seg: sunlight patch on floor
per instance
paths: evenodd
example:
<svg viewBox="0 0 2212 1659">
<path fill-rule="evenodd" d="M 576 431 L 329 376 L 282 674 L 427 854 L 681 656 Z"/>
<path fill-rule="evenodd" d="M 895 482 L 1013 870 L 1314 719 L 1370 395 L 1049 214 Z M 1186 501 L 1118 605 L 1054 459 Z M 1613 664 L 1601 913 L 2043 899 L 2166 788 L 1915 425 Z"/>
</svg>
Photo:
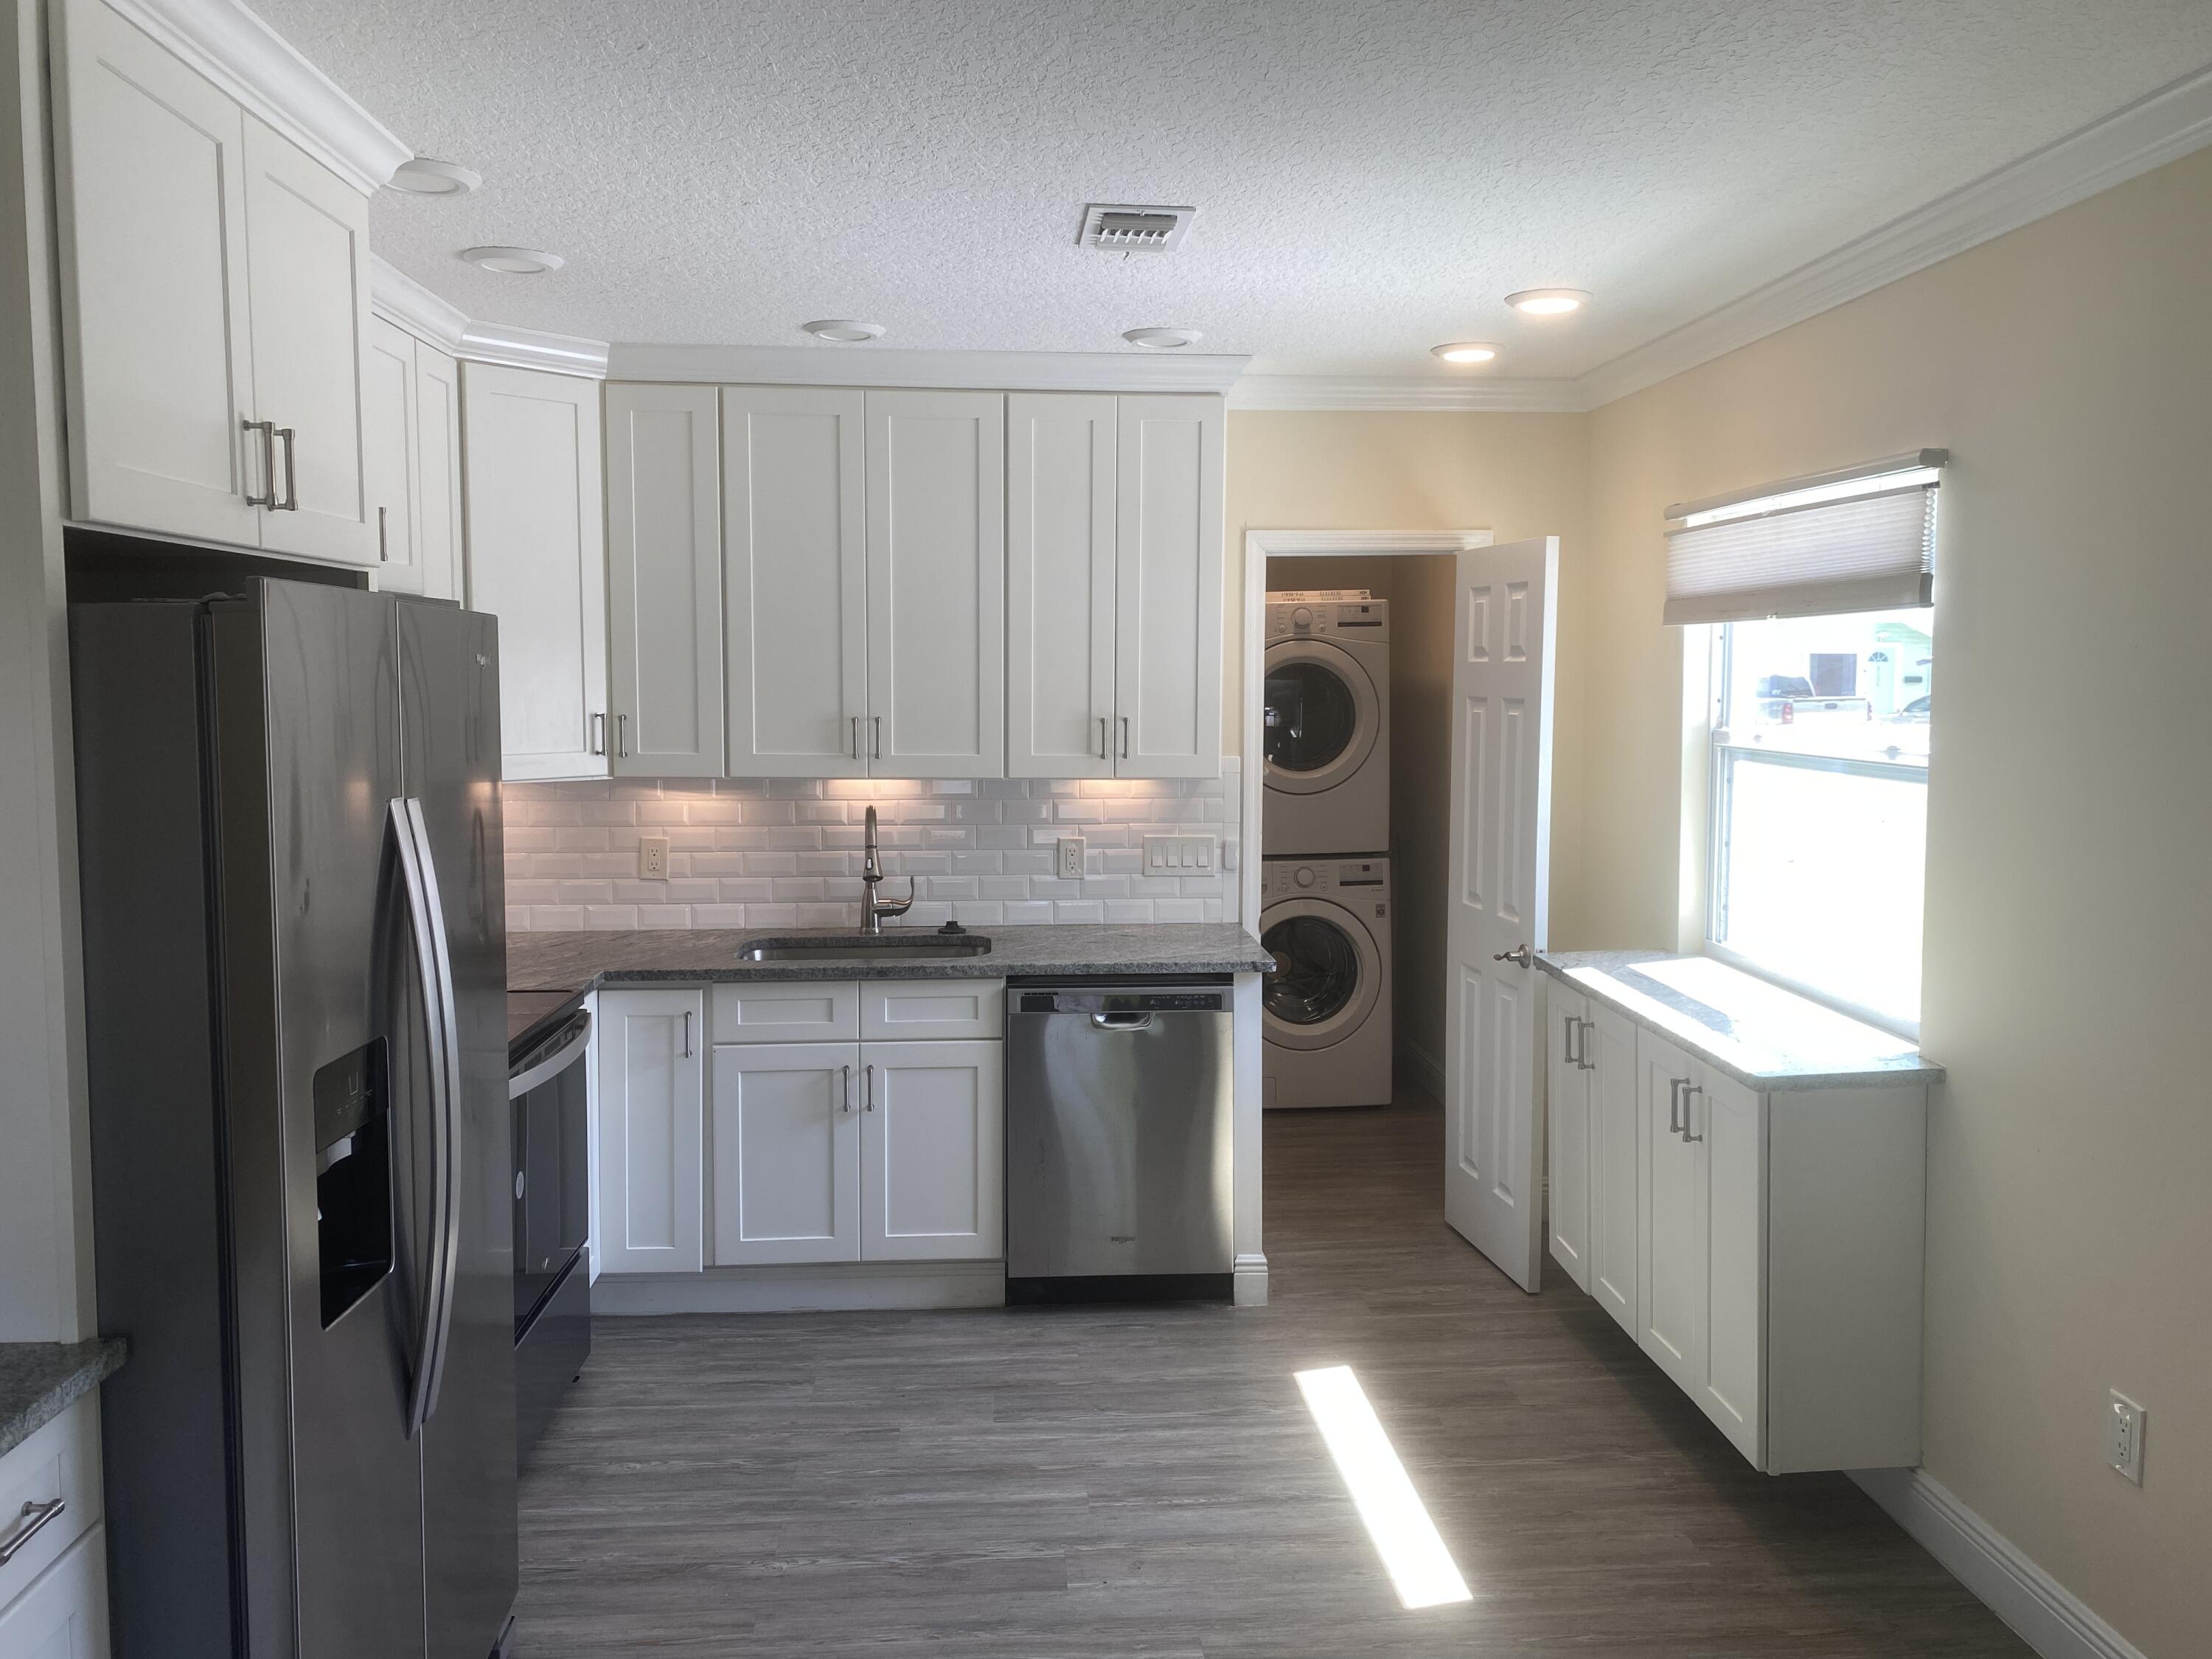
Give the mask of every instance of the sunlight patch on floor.
<svg viewBox="0 0 2212 1659">
<path fill-rule="evenodd" d="M 1354 1374 L 1347 1365 L 1301 1370 L 1293 1376 L 1404 1607 L 1412 1609 L 1473 1600 L 1470 1593 Z"/>
</svg>

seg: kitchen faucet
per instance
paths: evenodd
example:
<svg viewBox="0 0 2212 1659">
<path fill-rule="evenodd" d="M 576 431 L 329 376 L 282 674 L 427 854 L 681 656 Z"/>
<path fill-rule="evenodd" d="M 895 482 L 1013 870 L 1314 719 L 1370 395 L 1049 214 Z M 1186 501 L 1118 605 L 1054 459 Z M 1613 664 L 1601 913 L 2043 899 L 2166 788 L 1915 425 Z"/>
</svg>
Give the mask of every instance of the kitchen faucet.
<svg viewBox="0 0 2212 1659">
<path fill-rule="evenodd" d="M 864 884 L 860 931 L 866 935 L 880 935 L 884 918 L 902 915 L 911 908 L 915 901 L 914 877 L 908 876 L 908 893 L 903 900 L 881 900 L 877 896 L 877 885 L 885 879 L 879 859 L 878 845 L 878 814 L 872 804 L 866 808 L 865 816 L 863 868 L 860 878 Z"/>
</svg>

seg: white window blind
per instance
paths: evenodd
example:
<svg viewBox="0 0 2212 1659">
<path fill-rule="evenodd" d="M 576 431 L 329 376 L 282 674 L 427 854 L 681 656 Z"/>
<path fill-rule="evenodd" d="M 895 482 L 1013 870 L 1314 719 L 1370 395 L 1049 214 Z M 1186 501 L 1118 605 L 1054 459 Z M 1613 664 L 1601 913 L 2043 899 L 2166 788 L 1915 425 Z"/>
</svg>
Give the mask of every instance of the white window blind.
<svg viewBox="0 0 2212 1659">
<path fill-rule="evenodd" d="M 1668 510 L 1668 586 L 1664 622 L 1673 625 L 1923 607 L 1932 603 L 1936 489 L 1946 453 L 1923 450 L 1915 455 L 1765 488 L 1753 494 L 1670 507 Z"/>
</svg>

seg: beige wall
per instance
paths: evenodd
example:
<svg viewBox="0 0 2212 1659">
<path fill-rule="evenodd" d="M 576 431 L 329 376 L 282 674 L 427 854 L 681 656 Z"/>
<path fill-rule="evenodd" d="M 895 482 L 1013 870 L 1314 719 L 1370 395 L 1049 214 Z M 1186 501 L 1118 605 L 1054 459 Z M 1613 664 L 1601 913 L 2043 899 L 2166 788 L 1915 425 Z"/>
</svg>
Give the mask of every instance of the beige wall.
<svg viewBox="0 0 2212 1659">
<path fill-rule="evenodd" d="M 1682 640 L 1660 626 L 1665 503 L 1930 445 L 1953 451 L 1941 498 L 1937 624 L 1943 678 L 1929 794 L 1923 1046 L 1951 1070 L 1931 1124 L 1925 1464 L 1933 1475 L 2153 1656 L 2203 1652 L 2212 1625 L 2212 1085 L 2203 1040 L 2212 921 L 2212 737 L 2206 636 L 2212 617 L 2212 151 L 2185 160 L 1600 411 L 1590 418 L 1595 514 L 1579 570 L 1594 600 L 1577 637 L 1590 718 L 1562 744 L 1581 763 L 1588 829 L 1579 863 L 1589 936 L 1613 944 L 1672 942 L 1680 890 Z M 2147 1483 L 2140 1491 L 2105 1468 L 2101 1419 L 2112 1386 L 2148 1407 Z"/>
<path fill-rule="evenodd" d="M 1241 647 L 1243 536 L 1251 530 L 1491 530 L 1499 542 L 1547 534 L 1562 538 L 1550 940 L 1559 945 L 1589 942 L 1579 913 L 1581 826 L 1582 619 L 1588 608 L 1585 525 L 1589 497 L 1589 416 L 1461 413 L 1231 412 L 1229 427 L 1225 552 L 1224 742 L 1228 753 L 1240 752 L 1243 669 Z M 1305 562 L 1335 576 L 1358 566 L 1358 560 Z M 1388 579 L 1378 560 L 1374 574 L 1355 584 L 1373 586 Z M 1401 926 L 1413 896 L 1401 887 L 1398 908 Z"/>
</svg>

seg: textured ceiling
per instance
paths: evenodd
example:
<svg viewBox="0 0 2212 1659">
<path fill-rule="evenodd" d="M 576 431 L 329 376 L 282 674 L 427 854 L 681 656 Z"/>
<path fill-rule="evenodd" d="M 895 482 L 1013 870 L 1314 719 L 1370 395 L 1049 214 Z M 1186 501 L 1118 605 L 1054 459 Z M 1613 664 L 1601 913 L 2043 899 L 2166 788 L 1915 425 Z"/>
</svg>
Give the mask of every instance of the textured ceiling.
<svg viewBox="0 0 2212 1659">
<path fill-rule="evenodd" d="M 2212 60 L 2212 3 L 2191 0 L 254 0 L 266 21 L 419 151 L 480 169 L 484 188 L 458 202 L 383 194 L 372 212 L 376 251 L 476 318 L 616 341 L 796 345 L 803 319 L 853 314 L 887 324 L 889 345 L 926 348 L 1120 351 L 1123 328 L 1169 324 L 1204 330 L 1204 349 L 1257 353 L 1261 368 L 1339 373 L 1422 372 L 1430 344 L 1468 337 L 1505 343 L 1498 373 L 1541 377 L 1583 373 Z M 1200 210 L 1181 252 L 1122 260 L 1074 246 L 1081 206 L 1089 200 L 1194 202 Z M 501 278 L 459 264 L 457 250 L 478 242 L 544 246 L 569 261 L 556 276 Z M 1509 289 L 1559 283 L 1594 289 L 1597 305 L 1569 321 L 1521 319 L 1501 303 Z"/>
</svg>

